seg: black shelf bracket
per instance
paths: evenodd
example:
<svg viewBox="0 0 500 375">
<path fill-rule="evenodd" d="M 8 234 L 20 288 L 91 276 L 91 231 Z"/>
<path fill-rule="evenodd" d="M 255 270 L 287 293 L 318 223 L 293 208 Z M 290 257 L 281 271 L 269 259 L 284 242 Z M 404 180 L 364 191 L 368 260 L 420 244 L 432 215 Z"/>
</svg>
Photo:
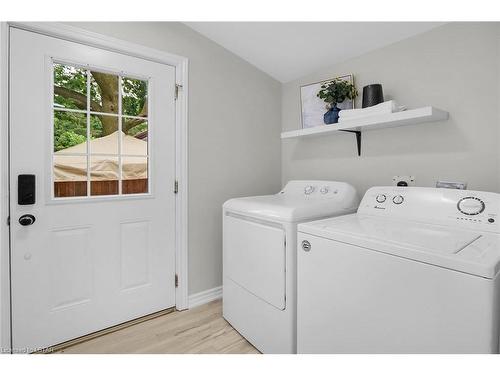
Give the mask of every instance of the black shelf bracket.
<svg viewBox="0 0 500 375">
<path fill-rule="evenodd" d="M 361 156 L 361 143 L 362 135 L 361 131 L 349 130 L 339 130 L 342 131 L 352 133 L 353 133 L 356 135 L 356 139 L 357 145 L 358 156 Z"/>
</svg>

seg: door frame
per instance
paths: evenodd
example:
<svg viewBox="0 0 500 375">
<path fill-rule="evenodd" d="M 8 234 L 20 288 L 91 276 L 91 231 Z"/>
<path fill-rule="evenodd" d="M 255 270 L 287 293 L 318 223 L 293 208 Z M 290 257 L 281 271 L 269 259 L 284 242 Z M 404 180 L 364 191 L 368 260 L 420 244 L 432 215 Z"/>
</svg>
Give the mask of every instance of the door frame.
<svg viewBox="0 0 500 375">
<path fill-rule="evenodd" d="M 175 204 L 175 271 L 178 278 L 178 285 L 175 290 L 175 306 L 177 310 L 183 310 L 188 308 L 188 125 L 188 58 L 180 56 L 108 36 L 67 25 L 55 22 L 0 22 L 0 29 L 0 348 L 11 348 L 10 238 L 10 230 L 7 220 L 10 211 L 9 202 L 9 55 L 10 28 L 16 28 L 123 54 L 175 67 L 175 78 L 178 96 L 175 105 L 175 170 L 178 187 Z"/>
</svg>

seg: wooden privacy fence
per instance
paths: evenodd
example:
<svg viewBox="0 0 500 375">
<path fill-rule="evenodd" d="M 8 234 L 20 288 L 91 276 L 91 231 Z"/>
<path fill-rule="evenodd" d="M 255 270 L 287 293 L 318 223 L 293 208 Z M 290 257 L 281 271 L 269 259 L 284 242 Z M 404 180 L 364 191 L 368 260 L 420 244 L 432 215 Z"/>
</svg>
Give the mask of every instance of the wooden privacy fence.
<svg viewBox="0 0 500 375">
<path fill-rule="evenodd" d="M 64 197 L 87 196 L 87 181 L 56 181 L 54 184 L 54 197 Z M 91 190 L 90 195 L 94 196 L 105 195 L 114 195 L 118 194 L 118 180 L 100 180 L 98 181 L 91 181 Z M 148 178 L 144 179 L 138 179 L 122 180 L 122 194 L 133 194 L 148 193 Z"/>
</svg>

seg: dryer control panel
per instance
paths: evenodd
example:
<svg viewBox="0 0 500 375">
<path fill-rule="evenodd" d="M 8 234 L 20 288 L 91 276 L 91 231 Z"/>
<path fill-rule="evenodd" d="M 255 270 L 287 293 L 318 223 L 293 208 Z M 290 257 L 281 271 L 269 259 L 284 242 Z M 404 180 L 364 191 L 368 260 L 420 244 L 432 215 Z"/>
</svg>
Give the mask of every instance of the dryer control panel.
<svg viewBox="0 0 500 375">
<path fill-rule="evenodd" d="M 500 194 L 488 192 L 417 187 L 400 187 L 389 186 L 385 187 L 374 187 L 369 189 L 364 196 L 357 213 L 381 216 L 391 218 L 423 221 L 430 223 L 449 225 L 456 225 L 463 227 L 500 233 Z"/>
<path fill-rule="evenodd" d="M 329 199 L 338 197 L 339 199 L 343 199 L 348 191 L 350 193 L 354 189 L 348 184 L 343 182 L 316 180 L 293 180 L 288 182 L 284 188 L 278 193 L 281 195 L 306 199 Z"/>
</svg>

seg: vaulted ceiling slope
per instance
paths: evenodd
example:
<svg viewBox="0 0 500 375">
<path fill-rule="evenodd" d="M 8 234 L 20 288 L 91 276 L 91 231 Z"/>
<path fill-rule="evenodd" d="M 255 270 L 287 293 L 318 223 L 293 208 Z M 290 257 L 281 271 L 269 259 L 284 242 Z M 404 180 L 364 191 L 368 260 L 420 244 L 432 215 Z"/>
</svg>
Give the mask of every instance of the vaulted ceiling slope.
<svg viewBox="0 0 500 375">
<path fill-rule="evenodd" d="M 301 77 L 320 69 L 424 32 L 443 24 L 436 22 L 186 22 L 185 24 L 210 39 L 242 58 L 279 81 L 285 83 Z"/>
</svg>

